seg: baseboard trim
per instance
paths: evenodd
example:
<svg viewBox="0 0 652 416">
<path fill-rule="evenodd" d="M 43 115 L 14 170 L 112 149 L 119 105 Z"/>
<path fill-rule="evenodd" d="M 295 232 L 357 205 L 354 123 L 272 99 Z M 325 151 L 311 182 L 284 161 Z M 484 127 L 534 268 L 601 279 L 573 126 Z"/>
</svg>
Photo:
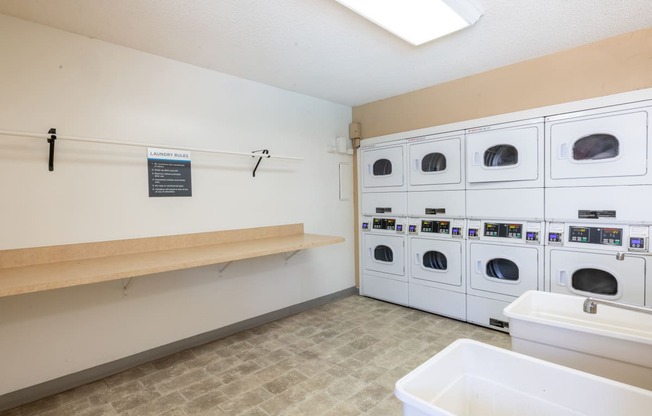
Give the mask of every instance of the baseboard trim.
<svg viewBox="0 0 652 416">
<path fill-rule="evenodd" d="M 240 332 L 254 328 L 298 313 L 359 293 L 358 288 L 352 287 L 347 289 L 271 312 L 239 322 L 211 331 L 181 340 L 78 372 L 9 393 L 0 396 L 0 411 L 11 409 L 102 379 L 129 369 L 182 351 L 218 340 Z"/>
</svg>

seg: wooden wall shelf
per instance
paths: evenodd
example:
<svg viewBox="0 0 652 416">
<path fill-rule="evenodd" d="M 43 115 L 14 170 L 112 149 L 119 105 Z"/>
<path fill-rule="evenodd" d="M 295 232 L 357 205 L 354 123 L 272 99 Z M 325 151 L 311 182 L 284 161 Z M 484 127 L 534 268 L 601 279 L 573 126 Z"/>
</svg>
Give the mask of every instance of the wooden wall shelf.
<svg viewBox="0 0 652 416">
<path fill-rule="evenodd" d="M 0 297 L 121 279 L 126 279 L 163 272 L 222 263 L 282 253 L 292 253 L 300 250 L 344 242 L 343 237 L 308 234 L 303 233 L 303 223 L 287 225 L 148 238 L 9 250 L 0 251 Z"/>
</svg>

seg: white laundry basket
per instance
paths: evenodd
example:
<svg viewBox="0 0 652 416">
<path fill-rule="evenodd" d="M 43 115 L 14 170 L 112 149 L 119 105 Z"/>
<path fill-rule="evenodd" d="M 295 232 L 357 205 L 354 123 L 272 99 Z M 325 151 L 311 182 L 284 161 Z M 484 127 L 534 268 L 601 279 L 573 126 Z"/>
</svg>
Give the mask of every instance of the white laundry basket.
<svg viewBox="0 0 652 416">
<path fill-rule="evenodd" d="M 646 390 L 471 340 L 459 339 L 398 381 L 395 388 L 395 394 L 403 403 L 403 415 L 408 416 L 524 416 L 575 416 L 579 415 L 602 416 L 626 415 L 631 416 L 649 416 L 652 408 L 652 391 Z"/>
</svg>

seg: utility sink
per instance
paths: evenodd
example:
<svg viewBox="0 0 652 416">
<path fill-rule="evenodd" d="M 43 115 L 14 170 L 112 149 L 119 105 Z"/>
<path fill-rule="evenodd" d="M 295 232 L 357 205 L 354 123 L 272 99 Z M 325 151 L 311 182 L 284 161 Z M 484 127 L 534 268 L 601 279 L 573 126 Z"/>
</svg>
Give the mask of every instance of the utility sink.
<svg viewBox="0 0 652 416">
<path fill-rule="evenodd" d="M 512 347 L 514 351 L 647 389 L 652 391 L 652 315 L 605 305 L 599 305 L 596 314 L 583 312 L 584 297 L 536 291 L 527 291 L 505 308 L 504 313 L 509 319 Z"/>
<path fill-rule="evenodd" d="M 398 381 L 395 387 L 395 394 L 403 403 L 403 415 L 408 416 L 520 416 L 524 415 L 541 416 L 575 416 L 579 415 L 602 416 L 624 415 L 633 416 L 649 416 L 652 408 L 652 391 L 629 385 L 472 340 L 462 339 L 456 341 Z"/>
</svg>

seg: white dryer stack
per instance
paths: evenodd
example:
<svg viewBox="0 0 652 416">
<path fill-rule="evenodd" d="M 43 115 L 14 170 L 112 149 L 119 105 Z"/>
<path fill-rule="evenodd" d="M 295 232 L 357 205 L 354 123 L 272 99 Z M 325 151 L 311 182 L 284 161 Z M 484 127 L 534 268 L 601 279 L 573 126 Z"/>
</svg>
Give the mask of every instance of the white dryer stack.
<svg viewBox="0 0 652 416">
<path fill-rule="evenodd" d="M 408 305 L 408 282 L 406 266 L 407 184 L 405 168 L 405 140 L 398 142 L 364 146 L 361 151 L 360 168 L 361 187 L 360 206 L 361 221 L 360 246 L 361 280 L 360 290 L 361 294 L 399 304 Z"/>
<path fill-rule="evenodd" d="M 629 303 L 652 305 L 652 273 L 645 257 L 635 257 L 635 253 L 650 253 L 650 227 L 652 220 L 652 152 L 650 128 L 652 103 L 648 101 L 546 117 L 546 165 L 545 196 L 548 246 L 546 250 L 548 289 L 554 292 L 570 293 L 582 296 L 592 296 Z M 618 251 L 630 253 L 620 260 L 615 260 Z"/>
<path fill-rule="evenodd" d="M 464 243 L 465 225 L 464 134 L 464 130 L 412 138 L 407 140 L 408 158 L 408 260 L 409 306 L 461 320 L 466 320 L 466 276 L 464 262 L 466 249 Z"/>
<path fill-rule="evenodd" d="M 543 290 L 544 280 L 544 187 L 543 161 L 544 147 L 543 118 L 527 120 L 466 130 L 466 193 L 468 225 L 467 238 L 467 321 L 503 331 L 508 331 L 507 319 L 502 311 L 510 303 L 527 290 Z"/>
</svg>

